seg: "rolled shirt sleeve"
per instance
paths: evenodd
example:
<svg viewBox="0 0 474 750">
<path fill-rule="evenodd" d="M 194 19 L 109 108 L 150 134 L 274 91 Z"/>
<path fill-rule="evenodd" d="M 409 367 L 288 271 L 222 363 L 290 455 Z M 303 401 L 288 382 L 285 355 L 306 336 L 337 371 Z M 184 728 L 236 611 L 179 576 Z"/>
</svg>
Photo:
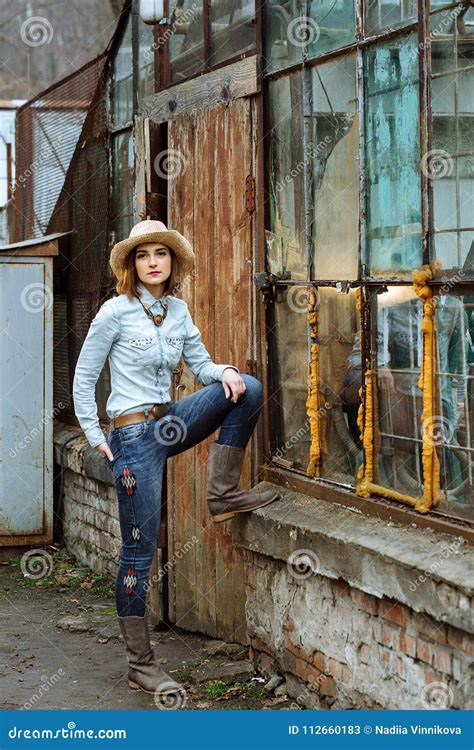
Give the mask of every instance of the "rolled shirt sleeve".
<svg viewBox="0 0 474 750">
<path fill-rule="evenodd" d="M 215 364 L 203 343 L 200 331 L 193 321 L 189 309 L 187 309 L 185 323 L 185 337 L 182 355 L 185 363 L 191 370 L 199 383 L 203 385 L 208 385 L 214 382 L 221 382 L 224 370 L 230 367 L 240 374 L 238 368 L 230 364 Z"/>
<path fill-rule="evenodd" d="M 118 339 L 120 334 L 120 320 L 116 314 L 112 300 L 107 300 L 101 307 L 92 322 L 80 352 L 75 371 L 73 382 L 73 398 L 75 414 L 83 431 L 90 445 L 94 448 L 107 440 L 99 425 L 95 392 L 95 387 L 112 345 L 114 341 Z"/>
</svg>

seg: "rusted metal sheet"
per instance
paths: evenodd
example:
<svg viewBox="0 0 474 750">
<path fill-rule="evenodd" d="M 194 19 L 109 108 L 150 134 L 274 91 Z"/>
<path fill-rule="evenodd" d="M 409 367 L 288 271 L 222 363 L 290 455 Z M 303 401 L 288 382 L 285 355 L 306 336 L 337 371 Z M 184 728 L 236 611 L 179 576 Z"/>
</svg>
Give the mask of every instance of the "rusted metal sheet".
<svg viewBox="0 0 474 750">
<path fill-rule="evenodd" d="M 247 212 L 247 176 L 253 174 L 253 101 L 242 97 L 228 106 L 219 106 L 175 118 L 169 125 L 169 147 L 179 154 L 183 169 L 170 182 L 168 223 L 191 238 L 196 256 L 196 269 L 191 284 L 185 286 L 182 296 L 188 302 L 195 322 L 214 361 L 235 363 L 243 373 L 246 361 L 255 357 L 248 342 L 252 340 L 252 270 L 254 241 L 252 213 Z M 170 605 L 170 616 L 180 626 L 218 637 L 246 643 L 244 604 L 245 600 L 242 553 L 233 543 L 231 532 L 226 524 L 212 525 L 206 500 L 208 446 L 219 436 L 217 432 L 191 450 L 172 459 L 168 468 L 169 559 L 175 561 L 170 571 Z M 252 445 L 248 446 L 241 482 L 243 486 L 250 482 Z M 187 386 L 184 397 L 200 387 L 186 368 L 182 379 Z"/>
</svg>

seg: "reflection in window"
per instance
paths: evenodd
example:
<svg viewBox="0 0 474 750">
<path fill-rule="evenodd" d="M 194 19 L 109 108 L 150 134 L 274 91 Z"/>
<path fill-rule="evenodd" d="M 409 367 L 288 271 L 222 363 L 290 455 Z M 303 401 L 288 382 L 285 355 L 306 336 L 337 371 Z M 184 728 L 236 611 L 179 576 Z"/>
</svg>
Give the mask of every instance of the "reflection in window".
<svg viewBox="0 0 474 750">
<path fill-rule="evenodd" d="M 376 483 L 416 498 L 423 495 L 422 454 L 422 426 L 421 417 L 423 409 L 422 394 L 418 384 L 422 362 L 423 347 L 421 325 L 423 317 L 423 307 L 412 287 L 392 287 L 377 296 L 377 397 L 380 444 L 376 466 Z"/>
<path fill-rule="evenodd" d="M 211 30 L 211 65 L 215 65 L 226 61 L 254 48 L 256 43 L 255 30 L 255 0 L 210 0 Z"/>
<path fill-rule="evenodd" d="M 114 125 L 122 125 L 131 121 L 133 117 L 133 65 L 132 42 L 132 14 L 130 14 L 127 23 L 123 38 L 117 51 L 114 61 L 112 84 L 112 116 Z"/>
<path fill-rule="evenodd" d="M 297 0 L 286 2 L 282 0 L 269 0 L 265 4 L 265 56 L 267 64 L 267 72 L 284 68 L 296 63 L 302 61 L 304 48 L 309 28 L 308 24 L 302 16 L 302 3 Z"/>
<path fill-rule="evenodd" d="M 426 162 L 426 167 L 433 191 L 435 238 L 435 255 L 442 264 L 442 274 L 447 269 L 454 269 L 454 273 L 459 273 L 459 268 L 467 275 L 474 275 L 474 238 L 472 212 L 474 197 L 474 153 L 473 138 L 474 116 L 474 53 L 473 36 L 461 6 L 435 14 L 431 18 L 432 96 L 433 126 L 433 147 Z"/>
<path fill-rule="evenodd" d="M 330 288 L 320 288 L 318 292 L 319 298 L 318 321 L 319 357 L 319 411 L 322 428 L 322 448 L 321 477 L 354 486 L 358 467 L 362 461 L 362 448 L 357 420 L 360 402 L 359 391 L 362 383 L 359 324 L 356 306 L 356 294 L 353 290 L 347 295 Z"/>
<path fill-rule="evenodd" d="M 436 327 L 438 346 L 437 377 L 437 401 L 439 417 L 435 418 L 429 433 L 438 448 L 441 466 L 441 489 L 445 492 L 446 499 L 437 509 L 456 516 L 474 518 L 474 499 L 473 495 L 474 479 L 473 446 L 474 412 L 472 405 L 474 401 L 474 294 L 461 298 L 451 295 L 437 296 Z"/>
<path fill-rule="evenodd" d="M 272 456 L 280 464 L 289 468 L 296 468 L 306 472 L 309 460 L 311 438 L 310 423 L 306 410 L 306 401 L 308 394 L 308 342 L 307 315 L 308 293 L 306 287 L 292 286 L 282 290 L 278 288 L 274 306 L 275 324 L 272 333 L 274 337 L 278 353 L 275 357 L 273 374 L 276 375 L 271 394 L 273 422 Z"/>
<path fill-rule="evenodd" d="M 355 35 L 355 3 L 351 0 L 310 0 L 309 6 L 308 37 L 308 52 L 310 56 L 318 55 L 341 47 L 354 41 Z"/>
<path fill-rule="evenodd" d="M 133 140 L 130 130 L 115 136 L 113 140 L 113 177 L 112 200 L 112 224 L 117 241 L 127 238 L 133 225 L 133 201 L 134 179 L 133 171 L 134 167 Z"/>
<path fill-rule="evenodd" d="M 367 9 L 366 24 L 366 35 L 370 36 L 389 28 L 395 28 L 412 22 L 417 19 L 418 11 L 418 0 L 369 0 L 366 4 Z"/>
<path fill-rule="evenodd" d="M 172 33 L 169 40 L 170 60 L 170 70 L 171 82 L 175 83 L 188 78 L 203 70 L 204 66 L 204 36 L 203 13 L 203 0 L 170 0 L 170 26 Z"/>
<path fill-rule="evenodd" d="M 420 173 L 418 66 L 417 36 L 411 33 L 408 37 L 370 48 L 366 53 L 364 61 L 364 83 L 366 105 L 365 124 L 367 174 L 366 190 L 367 196 L 367 251 L 371 276 L 393 274 L 404 276 L 422 264 Z"/>
<path fill-rule="evenodd" d="M 138 95 L 140 99 L 154 93 L 155 89 L 154 48 L 153 26 L 144 23 L 139 21 L 139 52 Z"/>
<path fill-rule="evenodd" d="M 302 100 L 302 80 L 299 72 L 269 83 L 269 151 L 267 160 L 269 172 L 269 212 L 270 226 L 266 233 L 268 266 L 271 272 L 283 278 L 290 278 L 294 280 L 307 280 L 305 246 L 305 215 L 303 135 Z"/>
<path fill-rule="evenodd" d="M 359 142 L 356 87 L 356 57 L 351 55 L 312 69 L 313 79 L 313 133 L 310 156 L 312 160 L 315 201 L 313 234 L 314 242 L 314 279 L 357 279 L 358 267 L 359 202 Z"/>
</svg>

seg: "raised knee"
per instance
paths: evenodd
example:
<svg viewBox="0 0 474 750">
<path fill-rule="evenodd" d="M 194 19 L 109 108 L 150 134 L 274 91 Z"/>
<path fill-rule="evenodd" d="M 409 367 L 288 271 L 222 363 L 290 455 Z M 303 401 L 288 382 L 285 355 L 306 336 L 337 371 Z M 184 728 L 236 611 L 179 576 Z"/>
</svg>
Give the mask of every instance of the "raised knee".
<svg viewBox="0 0 474 750">
<path fill-rule="evenodd" d="M 246 388 L 246 393 L 247 393 L 257 399 L 261 399 L 263 394 L 263 387 L 261 382 L 255 377 L 246 373 L 241 374 L 241 376 L 244 381 Z"/>
</svg>

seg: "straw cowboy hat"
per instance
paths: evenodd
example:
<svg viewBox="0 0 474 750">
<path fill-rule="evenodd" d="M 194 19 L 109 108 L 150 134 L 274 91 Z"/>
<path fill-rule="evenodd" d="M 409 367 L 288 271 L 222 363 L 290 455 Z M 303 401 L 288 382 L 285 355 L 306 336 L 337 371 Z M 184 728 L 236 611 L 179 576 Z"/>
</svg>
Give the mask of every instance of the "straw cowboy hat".
<svg viewBox="0 0 474 750">
<path fill-rule="evenodd" d="M 169 230 L 163 222 L 156 220 L 146 220 L 138 223 L 133 227 L 128 238 L 115 244 L 112 249 L 109 262 L 110 266 L 116 277 L 120 277 L 126 258 L 130 251 L 141 243 L 150 242 L 160 242 L 173 250 L 178 260 L 180 277 L 190 272 L 194 266 L 195 256 L 191 245 L 187 239 L 175 230 Z"/>
</svg>

